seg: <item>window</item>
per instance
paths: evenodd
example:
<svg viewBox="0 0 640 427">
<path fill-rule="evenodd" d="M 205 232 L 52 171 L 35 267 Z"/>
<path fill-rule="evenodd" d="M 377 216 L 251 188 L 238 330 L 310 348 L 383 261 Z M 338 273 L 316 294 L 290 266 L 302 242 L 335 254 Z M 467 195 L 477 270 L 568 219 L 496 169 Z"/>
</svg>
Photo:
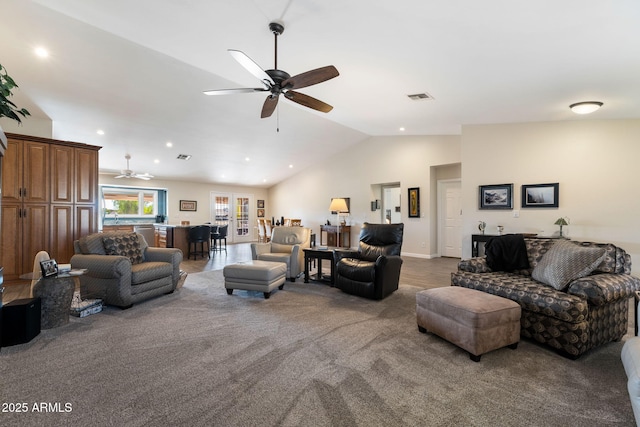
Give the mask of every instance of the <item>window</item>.
<svg viewBox="0 0 640 427">
<path fill-rule="evenodd" d="M 166 190 L 138 188 L 112 187 L 102 186 L 102 204 L 104 217 L 129 218 L 154 218 L 160 214 L 165 214 L 163 207 L 166 205 Z"/>
</svg>

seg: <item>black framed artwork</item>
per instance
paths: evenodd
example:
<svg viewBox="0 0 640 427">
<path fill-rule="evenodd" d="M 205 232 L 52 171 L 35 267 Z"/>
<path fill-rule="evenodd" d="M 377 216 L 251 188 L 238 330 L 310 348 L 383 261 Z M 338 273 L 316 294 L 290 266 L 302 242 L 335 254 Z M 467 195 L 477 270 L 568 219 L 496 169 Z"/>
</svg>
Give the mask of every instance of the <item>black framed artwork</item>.
<svg viewBox="0 0 640 427">
<path fill-rule="evenodd" d="M 497 185 L 485 185 L 479 186 L 479 209 L 513 209 L 513 184 L 499 184 Z"/>
<path fill-rule="evenodd" d="M 419 187 L 408 188 L 408 204 L 409 202 L 408 211 L 408 216 L 411 218 L 416 218 L 420 217 L 420 191 Z"/>
<path fill-rule="evenodd" d="M 559 205 L 559 183 L 549 183 L 547 184 L 542 184 L 522 185 L 521 198 L 521 208 L 557 208 Z"/>
<path fill-rule="evenodd" d="M 180 200 L 180 211 L 197 211 L 197 201 L 185 200 Z"/>
</svg>

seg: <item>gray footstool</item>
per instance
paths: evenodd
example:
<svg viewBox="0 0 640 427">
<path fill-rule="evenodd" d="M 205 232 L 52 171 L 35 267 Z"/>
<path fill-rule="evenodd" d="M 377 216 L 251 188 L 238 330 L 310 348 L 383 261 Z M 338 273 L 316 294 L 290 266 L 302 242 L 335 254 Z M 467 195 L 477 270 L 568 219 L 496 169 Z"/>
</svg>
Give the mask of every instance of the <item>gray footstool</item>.
<svg viewBox="0 0 640 427">
<path fill-rule="evenodd" d="M 416 295 L 416 311 L 418 328 L 420 332 L 430 332 L 443 338 L 468 352 L 472 360 L 478 362 L 482 354 L 506 346 L 515 349 L 520 339 L 520 323 L 521 309 L 519 304 L 511 300 L 476 290 L 454 286 L 419 291 Z"/>
<path fill-rule="evenodd" d="M 287 263 L 252 260 L 253 261 L 242 262 L 225 266 L 223 270 L 223 274 L 225 278 L 225 288 L 230 296 L 234 289 L 250 290 L 263 292 L 265 300 L 269 298 L 272 291 L 277 287 L 283 290 L 287 268 Z"/>
</svg>

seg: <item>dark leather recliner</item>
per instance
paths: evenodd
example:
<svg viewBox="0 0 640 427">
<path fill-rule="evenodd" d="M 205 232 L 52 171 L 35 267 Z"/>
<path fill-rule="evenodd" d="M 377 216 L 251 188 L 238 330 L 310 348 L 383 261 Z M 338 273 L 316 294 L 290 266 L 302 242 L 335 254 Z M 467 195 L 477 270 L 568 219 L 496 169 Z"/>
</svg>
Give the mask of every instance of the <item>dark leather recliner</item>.
<svg viewBox="0 0 640 427">
<path fill-rule="evenodd" d="M 403 232 L 404 224 L 372 224 L 364 222 L 360 233 L 358 250 L 336 250 L 334 253 L 335 271 L 334 286 L 347 293 L 367 298 L 380 300 L 397 290 L 402 262 L 400 255 L 403 238 Z"/>
</svg>

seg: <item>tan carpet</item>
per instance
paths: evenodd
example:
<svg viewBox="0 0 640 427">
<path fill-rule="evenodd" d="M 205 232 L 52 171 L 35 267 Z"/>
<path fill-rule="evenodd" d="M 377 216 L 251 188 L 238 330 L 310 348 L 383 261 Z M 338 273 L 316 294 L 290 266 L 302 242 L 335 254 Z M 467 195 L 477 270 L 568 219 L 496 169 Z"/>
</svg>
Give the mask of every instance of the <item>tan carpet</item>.
<svg viewBox="0 0 640 427">
<path fill-rule="evenodd" d="M 259 292 L 236 291 L 229 297 L 224 290 L 221 271 L 190 274 L 182 288 L 175 293 L 141 303 L 126 311 L 112 308 L 84 319 L 73 319 L 69 325 L 44 332 L 28 344 L 4 348 L 0 353 L 0 396 L 3 402 L 27 402 L 29 413 L 0 413 L 0 424 L 20 426 L 37 425 L 153 426 L 164 425 L 227 426 L 564 426 L 634 425 L 620 354 L 622 343 L 612 343 L 572 361 L 524 340 L 516 350 L 502 349 L 484 355 L 480 363 L 473 363 L 465 352 L 437 337 L 418 333 L 415 320 L 415 293 L 421 289 L 401 284 L 399 291 L 380 302 L 353 297 L 322 284 L 286 283 L 284 290 L 277 291 L 266 301 Z M 33 413 L 32 404 L 43 402 L 71 406 L 71 412 Z"/>
</svg>

